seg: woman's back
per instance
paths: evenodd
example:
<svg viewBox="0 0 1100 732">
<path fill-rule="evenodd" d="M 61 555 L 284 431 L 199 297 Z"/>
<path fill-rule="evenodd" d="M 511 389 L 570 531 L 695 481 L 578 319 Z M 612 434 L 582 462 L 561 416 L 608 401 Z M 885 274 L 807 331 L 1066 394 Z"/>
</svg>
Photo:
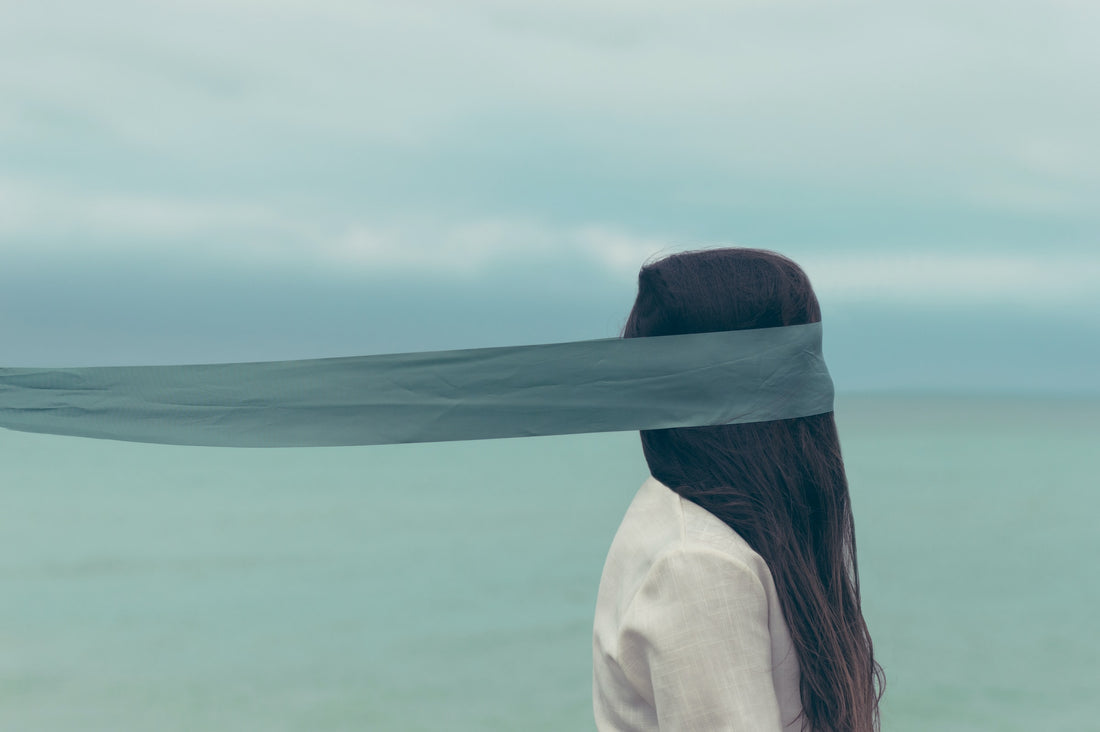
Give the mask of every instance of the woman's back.
<svg viewBox="0 0 1100 732">
<path fill-rule="evenodd" d="M 598 729 L 619 731 L 678 730 L 688 731 L 749 730 L 765 732 L 800 729 L 799 667 L 770 572 L 764 560 L 724 522 L 651 477 L 639 489 L 616 534 L 606 560 L 598 596 L 594 626 L 594 709 Z"/>
</svg>

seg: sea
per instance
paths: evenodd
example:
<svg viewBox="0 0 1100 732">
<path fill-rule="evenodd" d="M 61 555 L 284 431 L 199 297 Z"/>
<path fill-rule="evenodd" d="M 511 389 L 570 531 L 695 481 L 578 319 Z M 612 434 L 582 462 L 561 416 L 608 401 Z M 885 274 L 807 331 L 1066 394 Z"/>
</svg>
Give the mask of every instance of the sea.
<svg viewBox="0 0 1100 732">
<path fill-rule="evenodd" d="M 332 732 L 348 730 L 544 731 L 591 730 L 591 621 L 604 558 L 622 514 L 647 474 L 636 432 L 378 447 L 241 449 L 159 446 L 0 431 L 0 730 L 7 732 Z M 854 507 L 864 610 L 887 681 L 882 707 L 883 730 L 905 732 L 1100 730 L 1100 397 L 895 394 L 840 394 L 836 410 Z"/>
</svg>

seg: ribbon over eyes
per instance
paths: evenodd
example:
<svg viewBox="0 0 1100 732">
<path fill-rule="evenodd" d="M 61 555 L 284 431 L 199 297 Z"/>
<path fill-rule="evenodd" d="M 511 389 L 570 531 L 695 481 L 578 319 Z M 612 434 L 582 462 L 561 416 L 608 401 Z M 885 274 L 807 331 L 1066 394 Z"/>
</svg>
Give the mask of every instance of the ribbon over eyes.
<svg viewBox="0 0 1100 732">
<path fill-rule="evenodd" d="M 821 323 L 785 327 L 626 339 L 613 338 L 553 344 L 253 363 L 69 368 L 0 368 L 0 427 L 23 431 L 153 443 L 240 447 L 328 446 L 426 442 L 701 426 L 769 421 L 821 414 L 833 410 L 833 385 L 821 353 Z"/>
</svg>

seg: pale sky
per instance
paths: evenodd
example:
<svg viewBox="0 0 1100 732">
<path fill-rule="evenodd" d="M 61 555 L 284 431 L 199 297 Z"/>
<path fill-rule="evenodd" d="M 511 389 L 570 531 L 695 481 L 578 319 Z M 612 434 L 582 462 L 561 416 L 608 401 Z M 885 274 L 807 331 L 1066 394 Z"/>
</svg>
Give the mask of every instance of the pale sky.
<svg viewBox="0 0 1100 732">
<path fill-rule="evenodd" d="M 287 358 L 614 336 L 630 306 L 638 266 L 659 253 L 724 244 L 771 248 L 796 258 L 811 275 L 826 313 L 826 353 L 841 388 L 1100 391 L 1100 156 L 1100 5 L 1089 2 L 792 2 L 544 0 L 392 3 L 248 0 L 77 3 L 36 0 L 0 10 L 0 365 L 53 365 Z"/>
</svg>

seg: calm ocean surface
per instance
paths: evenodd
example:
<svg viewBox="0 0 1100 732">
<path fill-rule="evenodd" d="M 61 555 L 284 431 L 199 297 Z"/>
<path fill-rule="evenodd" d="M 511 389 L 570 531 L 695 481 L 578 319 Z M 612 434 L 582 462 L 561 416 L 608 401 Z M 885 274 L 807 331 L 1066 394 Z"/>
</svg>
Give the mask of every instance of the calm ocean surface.
<svg viewBox="0 0 1100 732">
<path fill-rule="evenodd" d="M 0 728 L 6 732 L 99 731 L 590 730 L 591 617 L 604 556 L 624 510 L 647 473 L 635 433 L 405 446 L 257 450 L 152 446 L 0 431 Z M 884 730 L 1100 730 L 1100 571 L 1100 399 L 840 396 L 837 411 L 853 495 L 866 615 L 889 681 L 884 707 Z"/>
</svg>

